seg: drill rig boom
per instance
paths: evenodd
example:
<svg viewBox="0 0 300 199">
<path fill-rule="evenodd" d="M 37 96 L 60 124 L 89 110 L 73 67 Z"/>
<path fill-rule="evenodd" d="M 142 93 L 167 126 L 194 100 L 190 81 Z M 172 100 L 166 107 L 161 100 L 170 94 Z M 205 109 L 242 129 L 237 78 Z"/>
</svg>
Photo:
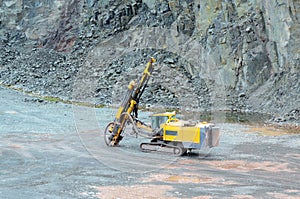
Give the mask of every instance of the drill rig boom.
<svg viewBox="0 0 300 199">
<path fill-rule="evenodd" d="M 121 133 L 122 133 L 125 126 L 127 120 L 133 118 L 131 118 L 133 113 L 137 118 L 138 103 L 145 89 L 150 78 L 150 76 L 153 70 L 153 66 L 152 64 L 157 61 L 153 58 L 151 58 L 149 62 L 148 62 L 144 71 L 143 72 L 142 76 L 137 83 L 135 81 L 131 81 L 128 86 L 128 89 L 116 114 L 114 122 L 109 123 L 107 131 L 111 133 L 108 139 L 109 140 L 105 139 L 106 144 L 110 146 L 116 146 L 122 139 Z"/>
</svg>

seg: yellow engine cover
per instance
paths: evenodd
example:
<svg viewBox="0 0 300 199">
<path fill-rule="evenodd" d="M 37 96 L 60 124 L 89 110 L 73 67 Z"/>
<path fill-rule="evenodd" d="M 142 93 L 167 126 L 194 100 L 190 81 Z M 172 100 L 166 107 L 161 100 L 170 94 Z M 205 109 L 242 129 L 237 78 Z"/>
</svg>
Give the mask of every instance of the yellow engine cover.
<svg viewBox="0 0 300 199">
<path fill-rule="evenodd" d="M 200 142 L 200 127 L 190 126 L 186 126 L 180 125 L 175 122 L 170 122 L 172 123 L 165 124 L 163 128 L 163 140 L 168 141 L 187 142 L 195 143 L 199 144 Z"/>
</svg>

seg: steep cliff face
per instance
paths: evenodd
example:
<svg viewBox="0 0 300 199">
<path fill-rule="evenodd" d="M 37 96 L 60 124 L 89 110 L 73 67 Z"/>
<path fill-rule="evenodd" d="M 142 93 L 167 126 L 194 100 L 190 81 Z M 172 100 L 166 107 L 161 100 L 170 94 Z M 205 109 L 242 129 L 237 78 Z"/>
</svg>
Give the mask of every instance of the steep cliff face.
<svg viewBox="0 0 300 199">
<path fill-rule="evenodd" d="M 47 1 L 29 1 L 15 0 L 7 1 L 5 0 L 0 2 L 1 6 L 1 27 L 10 30 L 16 30 L 25 34 L 26 39 L 37 42 L 36 45 L 43 47 L 48 47 L 55 50 L 60 51 L 70 50 L 75 39 L 80 26 L 76 19 L 80 18 L 81 6 L 78 1 L 71 1 L 67 3 L 64 1 L 59 0 Z"/>
<path fill-rule="evenodd" d="M 160 73 L 151 81 L 142 103 L 162 105 L 186 106 L 190 104 L 195 108 L 209 109 L 213 107 L 217 109 L 252 110 L 285 115 L 286 119 L 295 120 L 299 119 L 300 89 L 299 77 L 300 71 L 299 51 L 300 25 L 300 2 L 284 0 L 261 1 L 251 0 L 214 1 L 186 0 L 122 0 L 117 1 L 75 0 L 70 1 L 52 0 L 27 1 L 19 0 L 0 0 L 1 67 L 0 78 L 3 84 L 10 84 L 44 94 L 70 98 L 76 74 L 83 70 L 89 70 L 96 81 L 100 81 L 95 88 L 98 103 L 111 103 L 113 94 L 123 90 L 129 79 L 125 77 L 144 68 L 139 64 L 144 62 L 155 53 L 159 62 L 160 71 L 168 71 Z M 124 55 L 115 54 L 116 59 L 103 65 L 99 64 L 108 60 L 97 60 L 104 52 L 99 51 L 103 46 L 103 40 L 115 38 L 115 45 L 123 48 L 135 46 L 135 50 L 122 51 Z"/>
<path fill-rule="evenodd" d="M 203 43 L 208 51 L 204 52 L 213 55 L 216 66 L 222 74 L 222 77 L 226 85 L 232 88 L 231 93 L 239 99 L 237 103 L 233 100 L 231 105 L 242 103 L 241 105 L 260 110 L 278 112 L 289 109 L 299 109 L 299 46 L 299 9 L 300 4 L 296 1 L 230 1 L 226 2 L 218 1 L 201 1 L 197 7 L 198 9 L 196 19 L 196 34 L 204 38 Z"/>
</svg>

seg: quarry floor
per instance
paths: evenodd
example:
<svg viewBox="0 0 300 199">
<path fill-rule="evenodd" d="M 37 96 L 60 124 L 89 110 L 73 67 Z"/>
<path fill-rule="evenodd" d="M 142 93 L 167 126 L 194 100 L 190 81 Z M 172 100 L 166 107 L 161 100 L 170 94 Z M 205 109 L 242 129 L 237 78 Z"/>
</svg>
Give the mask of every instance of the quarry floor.
<svg viewBox="0 0 300 199">
<path fill-rule="evenodd" d="M 97 109 L 43 101 L 23 93 L 0 87 L 0 198 L 52 198 L 120 198 L 124 199 L 139 198 L 299 198 L 300 192 L 300 133 L 291 133 L 287 130 L 268 127 L 261 125 L 250 125 L 238 123 L 216 123 L 221 129 L 220 146 L 207 150 L 195 151 L 191 156 L 175 157 L 163 154 L 145 153 L 139 151 L 139 143 L 146 140 L 141 138 L 125 137 L 117 148 L 107 147 L 104 143 L 102 134 L 106 124 L 114 118 L 115 110 L 106 108 Z M 141 113 L 142 120 L 147 120 L 149 113 Z"/>
</svg>

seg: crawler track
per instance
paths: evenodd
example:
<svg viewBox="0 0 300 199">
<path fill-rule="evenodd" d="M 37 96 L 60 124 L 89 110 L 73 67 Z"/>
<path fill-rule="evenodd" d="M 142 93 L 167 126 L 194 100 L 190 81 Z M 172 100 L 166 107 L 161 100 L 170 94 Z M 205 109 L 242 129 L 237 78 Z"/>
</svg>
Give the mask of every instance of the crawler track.
<svg viewBox="0 0 300 199">
<path fill-rule="evenodd" d="M 184 154 L 186 151 L 185 149 L 179 146 L 175 146 L 175 145 L 168 144 L 161 142 L 152 142 L 150 143 L 141 143 L 140 146 L 141 151 L 146 152 L 153 152 L 168 153 L 176 156 L 180 156 Z"/>
</svg>

